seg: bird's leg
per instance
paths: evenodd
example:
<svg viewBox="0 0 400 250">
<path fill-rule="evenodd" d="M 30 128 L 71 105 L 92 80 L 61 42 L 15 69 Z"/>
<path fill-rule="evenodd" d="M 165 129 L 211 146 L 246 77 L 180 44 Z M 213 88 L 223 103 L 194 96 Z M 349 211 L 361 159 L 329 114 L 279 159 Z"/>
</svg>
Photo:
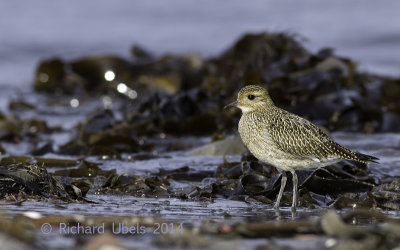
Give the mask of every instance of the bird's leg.
<svg viewBox="0 0 400 250">
<path fill-rule="evenodd" d="M 298 185 L 298 178 L 296 173 L 295 170 L 291 170 L 290 172 L 291 172 L 293 179 L 292 178 L 293 186 L 293 195 L 292 208 L 292 212 L 294 212 L 296 211 L 297 201 Z"/>
<path fill-rule="evenodd" d="M 280 201 L 282 197 L 283 192 L 286 185 L 287 175 L 286 177 L 286 172 L 284 171 L 280 171 L 281 173 L 281 185 L 279 193 L 275 204 L 274 207 L 275 210 L 279 210 L 279 207 Z"/>
</svg>

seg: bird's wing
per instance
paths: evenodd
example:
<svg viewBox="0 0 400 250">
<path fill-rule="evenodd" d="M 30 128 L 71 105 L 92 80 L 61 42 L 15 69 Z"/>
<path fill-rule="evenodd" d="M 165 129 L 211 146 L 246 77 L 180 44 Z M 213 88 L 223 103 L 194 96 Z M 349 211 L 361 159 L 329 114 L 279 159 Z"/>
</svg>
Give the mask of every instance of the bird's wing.
<svg viewBox="0 0 400 250">
<path fill-rule="evenodd" d="M 336 143 L 324 132 L 320 128 L 303 118 L 285 111 L 281 109 L 282 114 L 274 116 L 267 124 L 267 130 L 269 135 L 279 148 L 283 151 L 299 157 L 320 160 L 332 158 L 339 158 L 352 160 L 356 160 L 354 153 L 350 150 Z"/>
</svg>

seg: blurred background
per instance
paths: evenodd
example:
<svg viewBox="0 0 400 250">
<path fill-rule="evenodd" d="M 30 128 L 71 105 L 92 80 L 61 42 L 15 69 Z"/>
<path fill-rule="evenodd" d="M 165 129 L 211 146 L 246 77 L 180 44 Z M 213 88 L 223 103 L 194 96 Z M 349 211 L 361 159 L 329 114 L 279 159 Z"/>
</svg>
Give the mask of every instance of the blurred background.
<svg viewBox="0 0 400 250">
<path fill-rule="evenodd" d="M 358 62 L 361 70 L 393 76 L 400 76 L 400 2 L 395 0 L 375 1 L 358 0 L 354 1 L 319 1 L 315 0 L 297 1 L 289 1 L 255 0 L 251 4 L 238 0 L 228 1 L 215 1 L 211 0 L 199 1 L 192 0 L 148 1 L 115 0 L 61 1 L 44 0 L 40 1 L 3 1 L 0 5 L 0 85 L 24 87 L 31 85 L 36 67 L 40 60 L 59 56 L 65 59 L 72 59 L 82 56 L 101 54 L 113 54 L 124 57 L 129 57 L 129 50 L 133 44 L 138 44 L 155 54 L 196 52 L 205 57 L 216 56 L 231 45 L 235 40 L 246 32 L 281 31 L 299 35 L 305 39 L 304 45 L 313 52 L 325 47 L 334 48 L 337 55 L 349 57 Z"/>
</svg>

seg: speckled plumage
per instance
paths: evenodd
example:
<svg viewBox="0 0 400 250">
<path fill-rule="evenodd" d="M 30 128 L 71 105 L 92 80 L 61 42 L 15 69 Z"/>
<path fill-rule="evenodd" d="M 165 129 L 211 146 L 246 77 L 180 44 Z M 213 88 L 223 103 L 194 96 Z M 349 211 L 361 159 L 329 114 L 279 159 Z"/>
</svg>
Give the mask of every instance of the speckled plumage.
<svg viewBox="0 0 400 250">
<path fill-rule="evenodd" d="M 227 106 L 236 106 L 241 109 L 243 113 L 239 123 L 239 132 L 243 142 L 253 155 L 260 160 L 276 167 L 282 174 L 282 183 L 275 207 L 278 208 L 286 181 L 286 175 L 285 171 L 290 171 L 293 176 L 293 181 L 294 185 L 292 210 L 295 210 L 296 206 L 297 190 L 297 177 L 295 173 L 295 169 L 324 167 L 342 160 L 347 160 L 365 163 L 376 160 L 377 158 L 352 151 L 349 149 L 333 141 L 334 140 L 318 127 L 307 120 L 277 107 L 273 103 L 266 89 L 259 86 L 249 85 L 239 90 L 237 101 Z"/>
</svg>

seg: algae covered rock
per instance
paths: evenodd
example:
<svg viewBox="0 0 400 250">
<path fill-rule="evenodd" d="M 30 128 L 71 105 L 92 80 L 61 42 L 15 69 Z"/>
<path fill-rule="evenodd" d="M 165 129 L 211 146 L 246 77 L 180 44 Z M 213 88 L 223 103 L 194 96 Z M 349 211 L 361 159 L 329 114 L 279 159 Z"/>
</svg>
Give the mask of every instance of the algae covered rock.
<svg viewBox="0 0 400 250">
<path fill-rule="evenodd" d="M 28 195 L 37 195 L 46 197 L 59 195 L 64 192 L 64 189 L 57 179 L 47 172 L 46 168 L 37 164 L 32 164 L 27 162 L 23 162 L 12 164 L 3 165 L 3 160 L 0 166 L 0 197 L 3 198 L 10 195 L 19 195 L 23 194 Z"/>
</svg>

